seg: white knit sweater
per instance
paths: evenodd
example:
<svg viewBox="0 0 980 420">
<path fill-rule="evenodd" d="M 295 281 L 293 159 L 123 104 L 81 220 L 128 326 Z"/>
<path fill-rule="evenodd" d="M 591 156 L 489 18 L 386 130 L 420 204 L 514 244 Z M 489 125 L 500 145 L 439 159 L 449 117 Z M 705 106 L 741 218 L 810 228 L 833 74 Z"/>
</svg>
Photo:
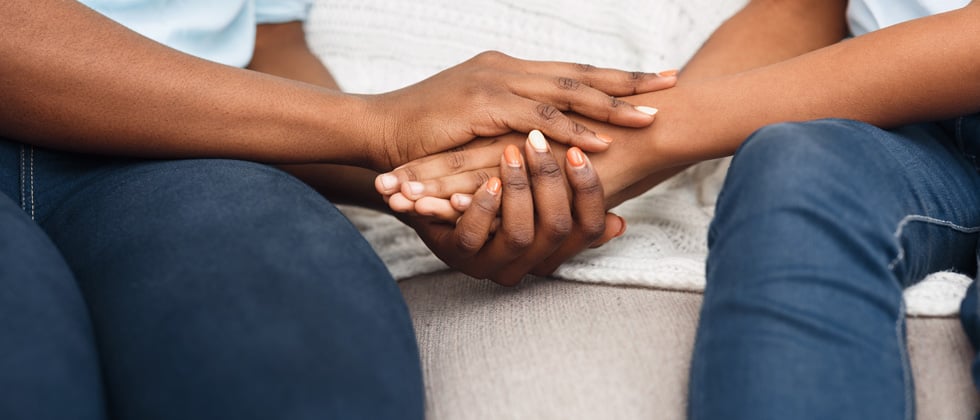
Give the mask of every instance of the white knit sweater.
<svg viewBox="0 0 980 420">
<path fill-rule="evenodd" d="M 630 70 L 657 71 L 681 67 L 719 24 L 743 5 L 747 0 L 400 0 L 317 0 L 307 27 L 310 45 L 331 70 L 344 91 L 374 93 L 397 89 L 421 80 L 485 50 L 498 50 L 520 58 L 580 62 Z M 703 291 L 706 231 L 727 166 L 727 160 L 703 163 L 615 210 L 630 224 L 626 235 L 597 250 L 586 251 L 560 267 L 554 276 L 567 280 L 692 291 Z M 414 232 L 390 217 L 365 210 L 343 208 L 398 279 L 447 268 L 427 250 Z M 969 278 L 944 272 L 905 293 L 910 315 L 946 315 L 956 313 Z"/>
</svg>

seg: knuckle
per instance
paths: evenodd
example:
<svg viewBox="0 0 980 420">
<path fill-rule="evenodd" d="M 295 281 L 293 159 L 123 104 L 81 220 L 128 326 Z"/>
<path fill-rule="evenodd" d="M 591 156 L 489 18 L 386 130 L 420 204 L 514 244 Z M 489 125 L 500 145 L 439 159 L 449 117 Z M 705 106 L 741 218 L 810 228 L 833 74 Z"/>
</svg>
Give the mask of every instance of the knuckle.
<svg viewBox="0 0 980 420">
<path fill-rule="evenodd" d="M 506 232 L 504 239 L 507 248 L 516 252 L 521 252 L 529 248 L 533 244 L 534 238 L 533 232 L 529 230 L 519 230 L 512 232 Z"/>
<path fill-rule="evenodd" d="M 586 241 L 586 245 L 591 244 L 601 238 L 605 231 L 604 215 L 599 220 L 589 221 L 582 224 L 581 229 L 582 234 Z"/>
<path fill-rule="evenodd" d="M 585 179 L 575 183 L 573 187 L 576 195 L 593 197 L 596 196 L 602 197 L 604 192 L 602 184 L 596 176 L 590 176 Z"/>
<path fill-rule="evenodd" d="M 505 54 L 499 51 L 493 50 L 488 50 L 478 54 L 474 58 L 475 61 L 486 64 L 492 64 L 497 63 L 509 57 Z"/>
<path fill-rule="evenodd" d="M 478 189 L 485 184 L 490 180 L 490 176 L 487 172 L 480 170 L 482 171 L 476 171 L 472 173 L 472 180 L 474 185 L 474 189 Z"/>
<path fill-rule="evenodd" d="M 560 77 L 555 80 L 557 80 L 557 84 L 560 89 L 569 90 L 576 90 L 580 88 L 581 82 L 575 79 L 567 77 Z"/>
<path fill-rule="evenodd" d="M 497 210 L 495 203 L 492 199 L 486 198 L 485 199 L 475 200 L 472 205 L 480 212 L 488 214 L 496 214 Z"/>
<path fill-rule="evenodd" d="M 581 124 L 577 122 L 569 120 L 571 121 L 571 129 L 574 134 L 579 135 L 586 133 L 588 130 L 588 128 Z"/>
<path fill-rule="evenodd" d="M 458 151 L 451 151 L 446 155 L 445 159 L 445 163 L 448 168 L 454 172 L 459 170 L 464 167 L 466 161 L 466 157 L 462 152 Z"/>
<path fill-rule="evenodd" d="M 596 67 L 590 64 L 580 63 L 576 63 L 575 65 L 577 70 L 582 73 L 588 73 L 593 71 L 596 70 Z"/>
<path fill-rule="evenodd" d="M 455 244 L 458 249 L 468 254 L 476 253 L 482 246 L 484 241 L 483 237 L 477 233 L 463 230 L 465 231 L 458 232 L 455 238 Z"/>
<path fill-rule="evenodd" d="M 554 159 L 549 159 L 536 165 L 532 170 L 532 177 L 539 178 L 559 178 L 561 175 L 561 168 Z"/>
<path fill-rule="evenodd" d="M 516 192 L 522 192 L 526 191 L 530 188 L 528 180 L 524 177 L 510 177 L 505 182 L 505 191 Z"/>
<path fill-rule="evenodd" d="M 628 77 L 631 82 L 636 82 L 640 81 L 644 79 L 645 75 L 643 72 L 633 71 L 628 74 Z"/>
<path fill-rule="evenodd" d="M 612 96 L 610 96 L 610 106 L 613 108 L 617 108 L 626 104 L 626 102 L 616 97 Z"/>
<path fill-rule="evenodd" d="M 570 216 L 565 214 L 554 216 L 544 228 L 543 231 L 544 238 L 553 243 L 558 243 L 564 241 L 571 233 L 573 224 Z"/>
<path fill-rule="evenodd" d="M 409 181 L 419 181 L 419 176 L 417 170 L 410 166 L 408 166 L 401 169 L 401 170 L 405 177 Z"/>
<path fill-rule="evenodd" d="M 555 119 L 562 115 L 561 111 L 559 109 L 552 105 L 544 103 L 539 103 L 536 107 L 536 111 L 539 117 L 547 121 L 550 121 Z"/>
</svg>

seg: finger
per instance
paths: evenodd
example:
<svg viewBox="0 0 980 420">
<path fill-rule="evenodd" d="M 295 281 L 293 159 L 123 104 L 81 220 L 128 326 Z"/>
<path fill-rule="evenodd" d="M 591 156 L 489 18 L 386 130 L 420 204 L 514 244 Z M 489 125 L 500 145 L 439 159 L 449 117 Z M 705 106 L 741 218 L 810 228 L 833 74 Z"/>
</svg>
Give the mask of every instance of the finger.
<svg viewBox="0 0 980 420">
<path fill-rule="evenodd" d="M 634 106 L 622 100 L 602 92 L 574 78 L 559 76 L 542 76 L 522 78 L 511 83 L 511 90 L 519 95 L 545 103 L 552 104 L 561 111 L 572 111 L 595 120 L 630 127 L 645 127 L 653 123 L 657 109 L 645 106 Z"/>
<path fill-rule="evenodd" d="M 400 213 L 414 213 L 415 202 L 406 198 L 405 196 L 399 193 L 396 193 L 389 198 L 388 201 L 389 208 L 395 212 Z"/>
<path fill-rule="evenodd" d="M 432 217 L 447 223 L 454 223 L 462 216 L 463 212 L 456 210 L 449 200 L 431 197 L 423 197 L 415 202 L 415 211 L 418 215 Z"/>
<path fill-rule="evenodd" d="M 605 213 L 604 190 L 597 173 L 587 156 L 580 149 L 572 147 L 566 152 L 565 167 L 566 176 L 572 192 L 572 208 L 576 230 L 581 234 L 585 241 L 583 245 L 589 246 L 601 237 L 605 229 Z"/>
<path fill-rule="evenodd" d="M 589 248 L 598 248 L 615 239 L 624 235 L 627 229 L 627 223 L 625 219 L 613 213 L 607 213 L 605 217 L 605 224 L 606 228 L 602 236 L 596 241 L 591 244 Z"/>
<path fill-rule="evenodd" d="M 472 194 L 477 190 L 492 177 L 500 177 L 499 168 L 498 167 L 476 170 L 444 177 L 433 180 L 423 181 L 411 181 L 402 184 L 401 193 L 410 199 L 417 200 L 423 197 L 427 197 L 448 198 L 457 193 Z"/>
<path fill-rule="evenodd" d="M 473 202 L 469 208 L 460 218 L 454 231 L 454 242 L 461 255 L 474 256 L 485 244 L 501 203 L 501 191 L 502 185 L 499 178 L 493 177 L 473 196 Z"/>
<path fill-rule="evenodd" d="M 508 145 L 501 159 L 500 168 L 502 176 L 503 188 L 501 218 L 501 224 L 493 239 L 477 256 L 478 260 L 493 263 L 499 270 L 522 256 L 533 243 L 535 235 L 534 212 L 534 205 L 524 161 L 518 148 L 513 145 Z M 516 284 L 521 278 L 503 278 L 492 273 L 487 276 L 495 282 L 506 285 Z"/>
<path fill-rule="evenodd" d="M 534 242 L 520 258 L 502 269 L 498 274 L 501 284 L 515 284 L 534 267 L 540 264 L 560 247 L 571 233 L 573 224 L 565 180 L 559 165 L 555 159 L 543 135 L 536 130 L 531 132 L 525 147 L 535 210 L 536 222 Z"/>
<path fill-rule="evenodd" d="M 603 68 L 599 68 L 591 65 L 557 62 L 545 62 L 530 68 L 536 73 L 559 76 L 577 80 L 608 95 L 615 96 L 627 96 L 656 91 L 673 87 L 677 81 L 677 71 L 673 70 L 657 73 L 634 72 Z"/>
<path fill-rule="evenodd" d="M 383 195 L 389 195 L 401 191 L 406 194 L 404 183 L 438 179 L 448 176 L 483 169 L 493 168 L 492 176 L 496 176 L 499 159 L 506 144 L 521 144 L 524 140 L 524 136 L 517 134 L 490 139 L 478 140 L 483 145 L 479 147 L 465 147 L 429 156 L 412 161 L 376 178 L 375 187 Z M 479 184 L 467 191 L 471 193 L 489 178 L 483 178 Z M 449 195 L 439 195 L 444 198 Z"/>
<path fill-rule="evenodd" d="M 524 98 L 514 96 L 505 106 L 501 106 L 498 110 L 506 110 L 488 116 L 490 125 L 483 127 L 475 127 L 474 130 L 484 129 L 487 133 L 477 132 L 476 135 L 491 135 L 495 130 L 506 129 L 528 133 L 534 130 L 539 130 L 557 142 L 579 147 L 586 151 L 599 152 L 607 149 L 611 140 L 607 137 L 601 137 L 584 125 L 573 120 L 564 114 L 556 106 Z"/>
<path fill-rule="evenodd" d="M 601 240 L 606 230 L 607 215 L 605 210 L 603 189 L 598 176 L 588 157 L 577 148 L 571 148 L 566 153 L 565 165 L 566 169 L 566 176 L 572 192 L 572 206 L 574 222 L 574 229 L 569 237 L 556 252 L 546 258 L 543 263 L 536 266 L 532 272 L 541 275 L 548 275 L 562 263 L 569 258 L 577 254 Z M 620 224 L 620 220 L 615 220 L 616 225 Z M 620 233 L 618 228 L 616 234 Z"/>
<path fill-rule="evenodd" d="M 530 270 L 531 273 L 541 276 L 546 276 L 550 275 L 562 264 L 569 259 L 580 253 L 585 249 L 582 246 L 583 241 L 574 242 L 574 239 L 570 239 L 551 255 L 545 259 L 542 263 Z M 608 213 L 605 217 L 605 223 L 606 229 L 600 239 L 593 243 L 589 248 L 597 248 L 612 240 L 624 234 L 626 229 L 626 223 L 624 219 L 612 213 Z"/>
</svg>

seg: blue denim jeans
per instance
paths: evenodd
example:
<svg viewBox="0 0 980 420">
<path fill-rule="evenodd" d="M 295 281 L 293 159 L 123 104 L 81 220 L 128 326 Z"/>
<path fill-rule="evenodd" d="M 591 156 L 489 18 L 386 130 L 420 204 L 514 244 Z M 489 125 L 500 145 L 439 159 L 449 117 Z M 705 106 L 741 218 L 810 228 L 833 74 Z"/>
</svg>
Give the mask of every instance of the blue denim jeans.
<svg viewBox="0 0 980 420">
<path fill-rule="evenodd" d="M 254 163 L 224 160 L 153 161 L 106 158 L 52 152 L 0 139 L 0 341 L 0 419 L 366 419 L 423 417 L 423 388 L 413 327 L 397 285 L 363 238 L 331 204 L 307 186 L 279 170 Z"/>
<path fill-rule="evenodd" d="M 834 120 L 779 124 L 763 128 L 746 141 L 735 156 L 710 229 L 707 284 L 691 369 L 688 416 L 692 419 L 909 419 L 915 414 L 913 384 L 906 344 L 903 290 L 931 272 L 950 269 L 975 275 L 980 224 L 980 178 L 975 157 L 980 149 L 980 118 L 973 116 L 936 124 L 920 124 L 887 131 L 854 121 Z M 980 342 L 980 314 L 975 283 L 962 306 L 962 323 L 975 348 Z"/>
</svg>

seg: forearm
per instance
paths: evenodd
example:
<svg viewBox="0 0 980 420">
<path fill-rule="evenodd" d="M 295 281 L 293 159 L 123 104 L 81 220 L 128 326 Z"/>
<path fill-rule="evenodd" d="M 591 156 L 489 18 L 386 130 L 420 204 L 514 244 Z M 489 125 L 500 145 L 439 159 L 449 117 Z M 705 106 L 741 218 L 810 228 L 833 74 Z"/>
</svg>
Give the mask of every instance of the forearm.
<svg viewBox="0 0 980 420">
<path fill-rule="evenodd" d="M 786 60 L 835 43 L 844 38 L 846 31 L 845 11 L 847 2 L 843 0 L 798 0 L 794 1 L 754 0 L 716 29 L 707 41 L 684 67 L 678 82 L 682 85 L 694 81 L 703 80 L 736 73 Z"/>
<path fill-rule="evenodd" d="M 228 157 L 270 162 L 339 162 L 366 165 L 370 152 L 352 140 L 372 137 L 365 130 L 365 100 L 297 82 L 201 60 L 157 44 L 72 1 L 19 1 L 9 4 L 0 19 L 0 25 L 8 29 L 0 42 L 0 75 L 0 98 L 6 105 L 0 109 L 0 135 L 44 147 L 81 152 L 148 157 Z"/>
<path fill-rule="evenodd" d="M 307 44 L 301 21 L 288 23 L 259 25 L 257 29 L 256 44 L 252 60 L 248 67 L 253 70 L 340 91 L 339 87 L 326 66 L 310 50 Z M 379 174 L 372 170 L 351 166 L 327 164 L 300 164 L 296 165 L 279 165 L 279 167 L 302 180 L 335 203 L 340 204 L 352 204 L 384 211 L 389 210 L 381 196 L 374 191 L 374 178 Z"/>
<path fill-rule="evenodd" d="M 789 60 L 741 73 L 693 83 L 660 93 L 630 99 L 634 104 L 655 100 L 663 103 L 657 124 L 650 128 L 640 147 L 648 147 L 648 168 L 662 168 L 729 155 L 755 130 L 772 123 L 834 117 L 858 120 L 887 128 L 916 122 L 937 120 L 977 112 L 980 108 L 980 27 L 980 6 L 972 5 L 957 11 L 908 22 L 827 47 Z"/>
<path fill-rule="evenodd" d="M 679 86 L 737 73 L 783 61 L 838 42 L 845 36 L 846 30 L 845 14 L 846 0 L 807 0 L 790 2 L 767 0 L 754 0 L 719 27 L 684 67 L 678 80 Z M 666 180 L 687 168 L 689 163 L 654 172 L 608 200 L 610 206 L 617 205 L 628 198 L 636 196 Z"/>
</svg>

